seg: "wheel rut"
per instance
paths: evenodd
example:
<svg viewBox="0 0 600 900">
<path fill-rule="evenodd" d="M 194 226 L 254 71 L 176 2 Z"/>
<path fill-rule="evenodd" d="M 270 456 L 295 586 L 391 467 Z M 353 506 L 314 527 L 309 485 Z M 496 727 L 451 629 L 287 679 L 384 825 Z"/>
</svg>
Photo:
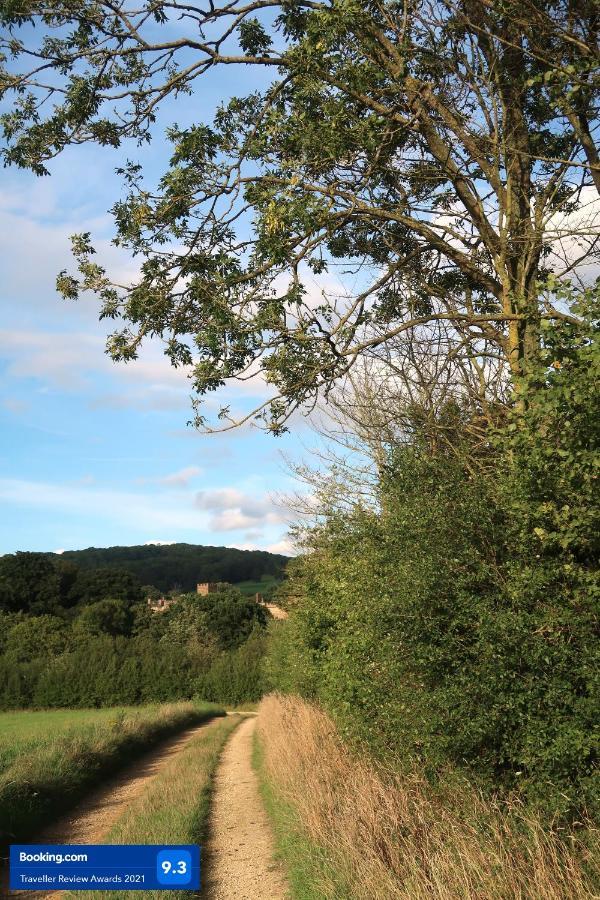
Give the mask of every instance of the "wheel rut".
<svg viewBox="0 0 600 900">
<path fill-rule="evenodd" d="M 201 894 L 209 900 L 285 900 L 289 896 L 285 877 L 281 867 L 274 859 L 274 845 L 270 826 L 260 795 L 257 776 L 252 767 L 252 742 L 257 718 L 252 715 L 245 719 L 234 731 L 224 749 L 216 774 L 212 799 L 208 841 L 202 853 L 203 887 Z M 130 804 L 144 792 L 153 778 L 203 729 L 212 723 L 204 723 L 187 730 L 164 742 L 93 791 L 66 815 L 62 816 L 32 839 L 31 843 L 48 844 L 95 844 L 103 842 L 112 827 Z M 35 900 L 61 900 L 66 893 L 61 891 L 9 891 L 7 866 L 2 877 L 2 896 Z M 99 900 L 104 896 L 104 892 L 98 892 Z"/>
<path fill-rule="evenodd" d="M 205 875 L 204 884 L 208 900 L 285 900 L 288 896 L 286 880 L 280 865 L 274 860 L 274 845 L 271 830 L 259 792 L 258 779 L 252 767 L 252 742 L 257 718 L 249 717 L 234 731 L 223 753 L 215 779 L 210 822 L 210 835 L 204 861 Z"/>
<path fill-rule="evenodd" d="M 70 811 L 42 830 L 30 843 L 47 844 L 101 844 L 107 834 L 125 810 L 148 786 L 151 780 L 202 730 L 211 726 L 211 721 L 187 729 L 161 743 L 91 792 Z M 8 869 L 6 865 L 2 880 L 3 896 L 26 898 L 30 900 L 59 900 L 65 893 L 61 891 L 8 891 Z"/>
</svg>

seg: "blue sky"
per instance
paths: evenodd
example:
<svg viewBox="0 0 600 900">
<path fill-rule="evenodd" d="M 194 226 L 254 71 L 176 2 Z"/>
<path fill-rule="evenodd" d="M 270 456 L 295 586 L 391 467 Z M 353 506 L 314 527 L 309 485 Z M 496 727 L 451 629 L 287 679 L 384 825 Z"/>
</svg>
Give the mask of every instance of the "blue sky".
<svg viewBox="0 0 600 900">
<path fill-rule="evenodd" d="M 303 422 L 297 422 L 294 434 L 276 440 L 251 427 L 219 435 L 202 435 L 186 424 L 191 415 L 189 385 L 183 373 L 171 368 L 158 347 L 150 347 L 136 363 L 115 366 L 104 353 L 104 340 L 112 325 L 97 322 L 97 302 L 91 297 L 70 304 L 58 297 L 53 284 L 59 270 L 72 268 L 68 239 L 73 232 L 92 231 L 101 260 L 114 272 L 135 271 L 130 260 L 111 246 L 112 220 L 107 211 L 120 194 L 120 182 L 113 170 L 127 158 L 141 159 L 149 179 L 163 171 L 168 151 L 160 137 L 149 148 L 123 147 L 119 151 L 89 147 L 71 148 L 52 164 L 52 175 L 43 179 L 14 169 L 2 169 L 0 195 L 0 302 L 2 309 L 0 351 L 0 476 L 0 554 L 20 550 L 53 550 L 162 541 L 179 541 L 289 551 L 286 536 L 290 514 L 276 497 L 292 488 L 293 481 L 280 455 L 299 456 Z M 163 108 L 156 135 L 169 123 L 208 119 L 219 100 L 250 86 L 236 84 L 237 73 L 220 71 L 202 85 L 202 92 Z M 231 389 L 227 398 L 237 408 L 260 399 L 260 385 Z"/>
</svg>

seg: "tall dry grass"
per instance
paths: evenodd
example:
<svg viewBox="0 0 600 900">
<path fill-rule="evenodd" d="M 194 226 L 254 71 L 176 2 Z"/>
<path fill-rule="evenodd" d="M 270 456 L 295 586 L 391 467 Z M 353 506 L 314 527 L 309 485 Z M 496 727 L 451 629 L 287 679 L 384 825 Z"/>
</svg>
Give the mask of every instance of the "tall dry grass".
<svg viewBox="0 0 600 900">
<path fill-rule="evenodd" d="M 394 898 L 417 900 L 576 900 L 600 896 L 594 890 L 592 868 L 600 850 L 600 834 L 591 828 L 585 829 L 585 842 L 571 834 L 567 842 L 544 827 L 544 823 L 518 806 L 489 802 L 467 785 L 453 786 L 451 800 L 417 775 L 410 777 L 379 771 L 365 758 L 358 758 L 343 744 L 329 716 L 298 698 L 271 695 L 259 707 L 258 730 L 264 776 L 274 795 L 293 816 L 303 835 L 315 850 L 317 889 L 313 896 L 362 900 L 388 900 Z"/>
</svg>

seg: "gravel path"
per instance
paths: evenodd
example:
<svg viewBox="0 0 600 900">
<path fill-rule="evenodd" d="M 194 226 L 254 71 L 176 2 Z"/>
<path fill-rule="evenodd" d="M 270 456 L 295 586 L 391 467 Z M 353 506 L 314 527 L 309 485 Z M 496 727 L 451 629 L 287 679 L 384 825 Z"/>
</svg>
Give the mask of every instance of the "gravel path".
<svg viewBox="0 0 600 900">
<path fill-rule="evenodd" d="M 251 765 L 253 735 L 256 722 L 255 717 L 249 717 L 235 730 L 224 751 L 215 779 L 210 826 L 210 838 L 205 859 L 206 890 L 209 900 L 283 900 L 288 896 L 285 879 L 281 868 L 273 859 L 273 842 L 269 824 L 259 793 L 257 777 Z"/>
<path fill-rule="evenodd" d="M 203 729 L 211 726 L 209 722 L 188 729 L 167 740 L 140 758 L 92 792 L 67 814 L 58 819 L 35 837 L 30 843 L 45 844 L 95 844 L 102 843 L 106 835 L 128 806 L 147 788 L 149 783 L 170 761 L 179 752 Z M 62 891 L 43 892 L 33 891 L 7 891 L 7 872 L 4 872 L 4 884 L 0 886 L 0 896 L 19 897 L 37 900 L 44 898 L 59 900 L 63 895 Z M 100 900 L 101 892 L 97 892 Z"/>
</svg>

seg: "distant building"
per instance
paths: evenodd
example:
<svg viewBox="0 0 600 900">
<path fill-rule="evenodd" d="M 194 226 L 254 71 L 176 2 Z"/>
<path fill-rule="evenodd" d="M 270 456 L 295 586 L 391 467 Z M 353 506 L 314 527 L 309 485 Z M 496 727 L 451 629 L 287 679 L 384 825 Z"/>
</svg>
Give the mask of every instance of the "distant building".
<svg viewBox="0 0 600 900">
<path fill-rule="evenodd" d="M 205 583 L 198 583 L 197 586 L 196 591 L 198 595 L 205 596 L 209 594 L 217 592 L 219 588 L 219 584 L 215 582 L 207 582 Z"/>
<path fill-rule="evenodd" d="M 176 598 L 169 598 L 161 597 L 157 599 L 152 598 L 148 598 L 147 601 L 148 607 L 154 612 L 164 612 L 172 606 L 176 602 Z"/>
<path fill-rule="evenodd" d="M 288 619 L 288 612 L 272 602 L 268 602 L 264 599 L 262 594 L 257 592 L 255 595 L 255 601 L 268 611 L 274 619 Z"/>
</svg>

